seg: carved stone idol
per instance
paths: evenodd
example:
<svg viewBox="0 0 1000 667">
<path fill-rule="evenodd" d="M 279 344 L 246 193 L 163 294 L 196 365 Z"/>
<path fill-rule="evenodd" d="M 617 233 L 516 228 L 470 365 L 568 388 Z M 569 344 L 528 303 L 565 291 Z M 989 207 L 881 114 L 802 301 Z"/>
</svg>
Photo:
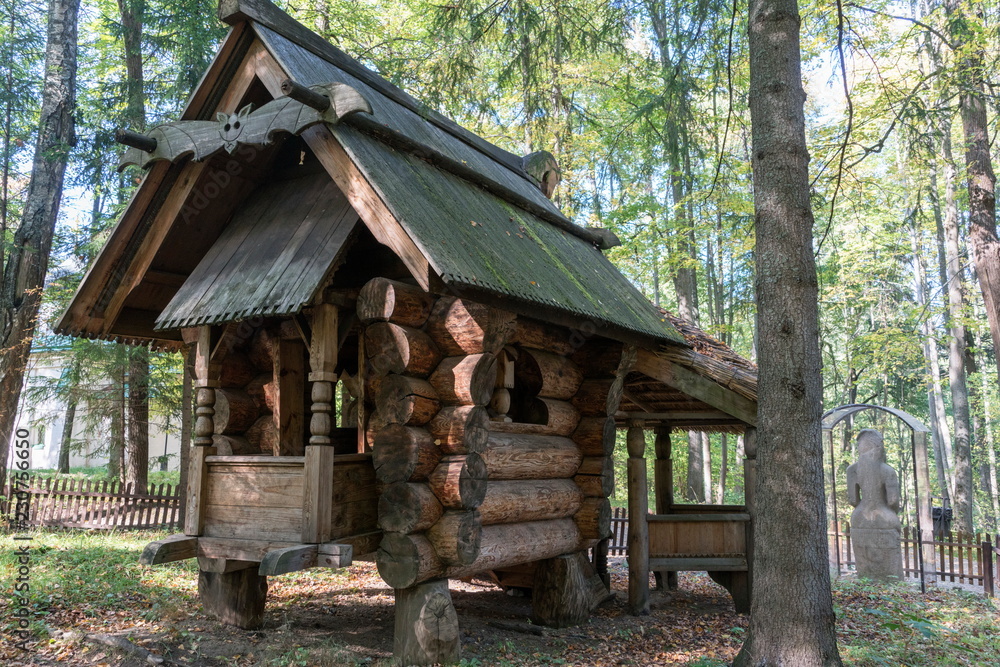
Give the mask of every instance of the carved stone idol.
<svg viewBox="0 0 1000 667">
<path fill-rule="evenodd" d="M 902 556 L 900 542 L 900 522 L 897 515 L 900 501 L 900 488 L 898 474 L 886 462 L 883 438 L 879 430 L 865 429 L 859 433 L 858 440 L 859 460 L 847 469 L 848 500 L 855 508 L 851 518 L 851 537 L 859 576 L 877 580 L 903 579 Z"/>
</svg>

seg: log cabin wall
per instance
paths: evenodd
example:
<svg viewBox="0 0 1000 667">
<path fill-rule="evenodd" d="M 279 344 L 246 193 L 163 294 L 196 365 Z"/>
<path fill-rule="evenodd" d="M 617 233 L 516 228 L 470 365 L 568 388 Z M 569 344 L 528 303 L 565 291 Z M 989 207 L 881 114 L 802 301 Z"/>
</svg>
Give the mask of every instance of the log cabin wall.
<svg viewBox="0 0 1000 667">
<path fill-rule="evenodd" d="M 364 386 L 371 397 L 365 439 L 372 445 L 376 477 L 384 486 L 379 502 L 379 524 L 385 533 L 377 557 L 380 574 L 389 585 L 401 590 L 438 577 L 463 577 L 585 550 L 610 534 L 611 512 L 608 498 L 614 486 L 611 458 L 615 435 L 613 416 L 618 407 L 624 375 L 620 370 L 623 345 L 589 343 L 581 349 L 568 329 L 546 325 L 471 301 L 450 296 L 435 297 L 414 286 L 377 278 L 360 290 L 357 313 L 364 327 Z"/>
</svg>

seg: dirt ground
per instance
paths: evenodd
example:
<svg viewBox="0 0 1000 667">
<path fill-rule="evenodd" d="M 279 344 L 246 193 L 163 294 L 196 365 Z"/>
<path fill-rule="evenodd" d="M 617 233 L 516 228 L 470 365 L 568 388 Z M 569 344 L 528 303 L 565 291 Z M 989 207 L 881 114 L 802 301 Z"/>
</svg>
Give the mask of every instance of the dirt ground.
<svg viewBox="0 0 1000 667">
<path fill-rule="evenodd" d="M 156 601 L 137 598 L 135 613 L 117 613 L 97 618 L 75 618 L 69 611 L 49 618 L 50 641 L 40 642 L 33 652 L 6 656 L 5 664 L 30 666 L 53 665 L 137 667 L 148 665 L 234 666 L 267 665 L 335 666 L 391 664 L 393 623 L 393 595 L 370 562 L 356 562 L 345 576 L 326 582 L 271 580 L 265 626 L 253 632 L 222 625 L 203 614 L 192 592 L 183 606 L 157 606 Z M 724 665 L 736 655 L 746 626 L 746 617 L 736 614 L 728 594 L 702 574 L 682 573 L 679 591 L 652 593 L 651 615 L 637 618 L 626 614 L 627 580 L 624 561 L 611 559 L 613 599 L 596 610 L 588 625 L 562 630 L 550 630 L 530 625 L 530 599 L 508 595 L 488 581 L 452 582 L 452 595 L 462 629 L 462 664 L 472 667 L 527 665 Z"/>
</svg>

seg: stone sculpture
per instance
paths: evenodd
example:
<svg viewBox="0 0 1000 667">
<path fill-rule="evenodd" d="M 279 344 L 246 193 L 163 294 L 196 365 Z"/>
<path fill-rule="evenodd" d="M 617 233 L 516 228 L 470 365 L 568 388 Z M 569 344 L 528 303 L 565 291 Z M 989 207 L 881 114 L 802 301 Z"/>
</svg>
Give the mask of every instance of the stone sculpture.
<svg viewBox="0 0 1000 667">
<path fill-rule="evenodd" d="M 898 474 L 886 462 L 883 438 L 879 431 L 872 429 L 863 429 L 857 439 L 859 459 L 847 469 L 848 500 L 855 508 L 851 518 L 851 534 L 858 575 L 876 580 L 902 580 L 903 573 L 898 512 L 900 499 L 900 488 Z"/>
</svg>

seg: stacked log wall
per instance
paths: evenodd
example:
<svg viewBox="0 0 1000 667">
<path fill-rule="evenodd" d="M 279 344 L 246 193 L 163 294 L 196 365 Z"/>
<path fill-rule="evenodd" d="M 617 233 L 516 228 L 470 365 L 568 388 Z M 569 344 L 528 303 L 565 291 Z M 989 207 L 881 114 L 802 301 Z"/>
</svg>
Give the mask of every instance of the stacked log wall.
<svg viewBox="0 0 1000 667">
<path fill-rule="evenodd" d="M 434 298 L 418 288 L 379 278 L 364 286 L 358 299 L 358 314 L 365 328 L 365 385 L 374 402 L 366 436 L 372 444 L 375 472 L 382 489 L 379 505 L 379 525 L 385 533 L 377 560 L 382 577 L 394 588 L 405 588 L 434 578 L 464 576 L 583 550 L 610 534 L 611 454 L 614 441 L 614 410 L 608 411 L 608 394 L 613 392 L 622 349 L 603 353 L 608 362 L 596 371 L 573 356 L 580 350 L 569 330 L 542 324 L 484 305 L 448 296 Z M 488 407 L 497 384 L 498 354 L 508 345 L 517 345 L 517 352 L 531 356 L 537 423 L 508 423 L 490 418 Z"/>
</svg>

